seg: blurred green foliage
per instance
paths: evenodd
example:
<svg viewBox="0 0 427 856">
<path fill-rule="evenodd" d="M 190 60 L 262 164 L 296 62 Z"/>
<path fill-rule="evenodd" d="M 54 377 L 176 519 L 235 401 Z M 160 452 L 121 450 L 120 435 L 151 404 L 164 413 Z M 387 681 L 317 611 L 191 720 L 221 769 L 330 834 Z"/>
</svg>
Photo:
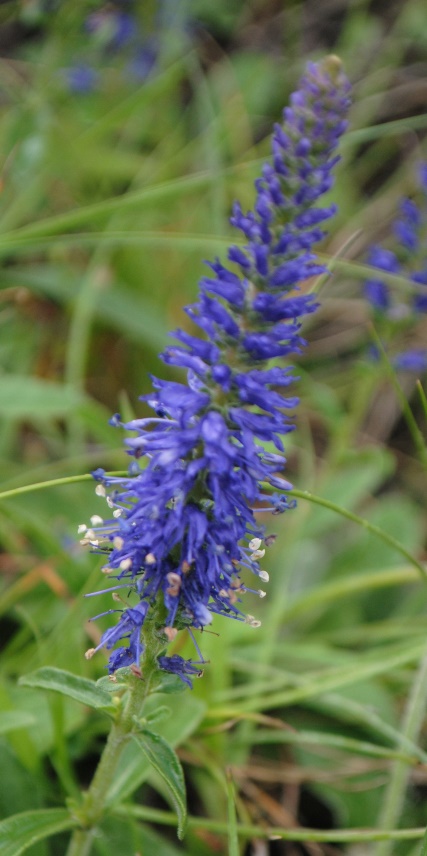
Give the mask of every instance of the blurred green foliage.
<svg viewBox="0 0 427 856">
<path fill-rule="evenodd" d="M 181 307 L 195 298 L 203 259 L 225 254 L 230 232 L 228 217 L 233 198 L 250 207 L 259 162 L 268 152 L 268 135 L 307 61 L 331 52 L 339 54 L 354 85 L 354 107 L 333 197 L 340 211 L 323 253 L 349 262 L 321 287 L 322 308 L 305 331 L 311 345 L 300 364 L 298 430 L 288 441 L 289 477 L 300 490 L 310 490 L 381 527 L 421 560 L 425 557 L 425 474 L 383 366 L 365 362 L 371 336 L 359 278 L 352 268 L 373 240 L 382 240 L 400 194 L 414 192 L 414 167 L 425 155 L 426 114 L 427 8 L 417 0 L 387 3 L 376 0 L 311 0 L 134 2 L 136 35 L 130 46 L 112 50 L 106 32 L 89 32 L 87 17 L 117 8 L 83 0 L 13 0 L 0 4 L 0 455 L 3 490 L 96 468 L 124 469 L 122 436 L 107 425 L 111 412 L 144 414 L 138 397 L 149 389 L 149 372 L 172 374 L 157 358 L 171 328 L 188 324 Z M 423 753 L 426 586 L 417 571 L 372 532 L 303 499 L 295 511 L 275 520 L 276 544 L 270 551 L 268 597 L 251 607 L 264 622 L 259 631 L 217 618 L 213 634 L 203 633 L 203 653 L 210 662 L 195 689 L 173 699 L 172 713 L 158 728 L 179 747 L 187 778 L 191 820 L 184 844 L 162 823 L 147 825 L 158 809 L 171 807 L 165 788 L 131 746 L 115 784 L 116 796 L 149 807 L 142 821 L 130 806 L 110 815 L 93 846 L 98 856 L 146 854 L 204 856 L 226 851 L 231 789 L 224 774 L 227 767 L 235 783 L 237 819 L 241 824 L 287 828 L 404 828 L 425 826 L 426 758 Z M 10 498 L 0 503 L 0 818 L 36 808 L 56 809 L 88 784 L 109 725 L 106 714 L 17 683 L 18 677 L 48 665 L 97 679 L 106 673 L 104 653 L 86 662 L 83 651 L 98 641 L 106 620 L 88 624 L 94 605 L 82 596 L 100 586 L 100 561 L 77 544 L 77 525 L 104 508 L 89 481 Z M 347 845 L 297 844 L 275 841 L 258 851 L 248 835 L 239 837 L 241 854 L 337 853 Z M 420 845 L 412 841 L 365 843 L 361 854 L 416 856 Z M 28 848 L 29 856 L 59 856 L 66 851 L 66 831 Z M 155 46 L 155 60 L 143 79 L 131 68 L 135 50 Z M 421 427 L 426 416 L 412 381 L 401 381 Z M 422 343 L 427 329 L 420 321 L 413 338 Z M 191 655 L 184 633 L 175 650 Z M 109 595 L 103 595 L 94 611 L 110 608 Z"/>
</svg>

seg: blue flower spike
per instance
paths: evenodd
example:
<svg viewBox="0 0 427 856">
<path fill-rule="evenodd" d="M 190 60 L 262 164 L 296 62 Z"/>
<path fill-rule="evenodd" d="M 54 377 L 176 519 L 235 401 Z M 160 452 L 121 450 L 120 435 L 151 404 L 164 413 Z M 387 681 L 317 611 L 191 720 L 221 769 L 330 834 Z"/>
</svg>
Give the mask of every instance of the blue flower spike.
<svg viewBox="0 0 427 856">
<path fill-rule="evenodd" d="M 264 598 L 262 583 L 268 582 L 268 574 L 260 566 L 267 545 L 273 541 L 256 518 L 264 510 L 278 515 L 296 504 L 285 495 L 293 487 L 283 476 L 285 461 L 282 437 L 294 428 L 291 414 L 299 400 L 287 392 L 295 379 L 290 366 L 283 366 L 281 361 L 301 352 L 306 343 L 301 335 L 301 319 L 318 307 L 314 296 L 299 289 L 303 282 L 326 272 L 312 249 L 326 235 L 322 224 L 335 213 L 335 206 L 321 207 L 317 202 L 332 187 L 338 140 L 347 127 L 346 116 L 349 106 L 349 84 L 336 57 L 329 57 L 317 64 L 309 64 L 284 113 L 284 122 L 273 129 L 272 156 L 255 183 L 256 195 L 254 210 L 245 213 L 237 202 L 230 222 L 243 235 L 244 243 L 230 247 L 227 265 L 218 260 L 208 263 L 208 273 L 200 279 L 198 301 L 184 310 L 204 338 L 182 329 L 173 332 L 174 342 L 161 356 L 165 363 L 186 370 L 186 381 L 168 381 L 152 377 L 152 392 L 142 398 L 155 414 L 123 424 L 136 436 L 125 440 L 128 453 L 134 459 L 129 477 L 111 477 L 102 470 L 94 471 L 97 495 L 106 497 L 110 520 L 93 517 L 90 528 L 80 527 L 83 543 L 108 556 L 104 571 L 114 582 L 114 598 L 122 606 L 118 623 L 104 633 L 98 646 L 85 654 L 90 657 L 103 646 L 111 651 L 109 673 L 123 666 L 139 666 L 144 650 L 144 625 L 152 620 L 167 646 L 182 627 L 204 629 L 216 613 L 257 627 L 261 623 L 241 610 L 241 598 L 248 590 Z M 200 662 L 161 654 L 157 667 L 177 675 L 191 687 L 191 678 L 200 675 Z M 263 482 L 276 489 L 273 494 L 263 492 Z M 123 601 L 117 590 L 124 585 L 128 599 Z M 251 587 L 241 575 L 255 579 Z M 112 424 L 122 425 L 117 413 Z M 145 459 L 145 468 L 140 468 L 138 460 Z"/>
<path fill-rule="evenodd" d="M 427 313 L 427 249 L 426 238 L 427 216 L 427 164 L 422 164 L 419 170 L 418 185 L 422 194 L 420 203 L 404 197 L 400 202 L 398 218 L 393 222 L 394 251 L 376 245 L 370 248 L 367 259 L 368 264 L 379 271 L 365 283 L 364 293 L 374 312 L 376 320 L 385 322 L 389 327 L 389 338 L 396 330 L 401 333 L 403 329 L 410 330 L 421 315 Z M 397 371 L 411 372 L 420 375 L 427 371 L 427 349 L 412 348 L 390 355 L 391 363 Z M 406 300 L 394 293 L 389 285 L 385 283 L 381 277 L 381 271 L 405 277 L 412 283 L 411 295 Z"/>
</svg>

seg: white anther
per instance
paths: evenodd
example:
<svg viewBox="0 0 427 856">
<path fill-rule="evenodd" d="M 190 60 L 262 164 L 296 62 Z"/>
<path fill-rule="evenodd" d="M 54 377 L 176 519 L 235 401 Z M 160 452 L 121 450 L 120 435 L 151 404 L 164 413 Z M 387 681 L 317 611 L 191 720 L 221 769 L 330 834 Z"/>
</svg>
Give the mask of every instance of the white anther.
<svg viewBox="0 0 427 856">
<path fill-rule="evenodd" d="M 112 599 L 116 602 L 121 602 L 121 598 L 119 594 L 117 592 L 113 592 L 112 595 Z"/>
<path fill-rule="evenodd" d="M 85 653 L 85 655 L 84 655 L 87 660 L 91 659 L 96 652 L 96 649 L 94 648 L 89 648 Z"/>
<path fill-rule="evenodd" d="M 116 508 L 113 512 L 113 516 L 114 518 L 118 518 L 122 515 L 123 511 L 123 509 L 121 508 Z"/>
<path fill-rule="evenodd" d="M 124 543 L 123 539 L 119 536 L 115 536 L 113 540 L 113 544 L 115 549 L 120 550 L 123 548 Z"/>
<path fill-rule="evenodd" d="M 106 496 L 106 491 L 104 485 L 100 484 L 98 484 L 95 489 L 95 493 L 97 496 L 104 497 Z"/>
<path fill-rule="evenodd" d="M 98 547 L 100 542 L 99 541 L 98 539 L 94 538 L 95 539 L 91 539 L 89 543 L 90 543 L 91 546 Z"/>
<path fill-rule="evenodd" d="M 228 598 L 229 597 L 229 593 L 227 590 L 223 589 L 222 588 L 219 592 L 219 596 L 224 598 Z"/>
<path fill-rule="evenodd" d="M 79 543 L 80 543 L 81 546 L 87 546 L 90 542 L 90 540 L 86 538 L 82 538 L 84 539 L 81 539 Z"/>
<path fill-rule="evenodd" d="M 181 578 L 177 573 L 173 572 L 169 572 L 166 576 L 166 578 L 169 584 L 175 586 L 180 586 L 181 584 Z"/>
<path fill-rule="evenodd" d="M 261 626 L 261 622 L 251 615 L 247 615 L 245 619 L 245 623 L 252 627 L 257 628 Z"/>
<path fill-rule="evenodd" d="M 107 566 L 103 568 L 102 567 L 101 572 L 104 574 L 108 574 L 112 573 L 113 569 Z"/>
<path fill-rule="evenodd" d="M 262 542 L 260 538 L 253 538 L 249 543 L 249 549 L 253 551 L 253 550 L 257 550 L 260 546 Z"/>
<path fill-rule="evenodd" d="M 86 534 L 86 538 L 91 541 L 92 540 L 96 537 L 94 531 L 91 529 L 87 529 Z"/>
<path fill-rule="evenodd" d="M 99 526 L 103 524 L 103 518 L 98 515 L 93 515 L 90 519 L 92 526 Z"/>
<path fill-rule="evenodd" d="M 251 559 L 257 560 L 263 558 L 265 554 L 265 549 L 260 550 L 258 549 L 251 554 Z"/>
<path fill-rule="evenodd" d="M 106 497 L 107 504 L 110 509 L 113 509 L 114 507 L 114 502 L 110 497 Z"/>
<path fill-rule="evenodd" d="M 258 594 L 260 598 L 264 598 L 266 596 L 266 592 L 265 591 L 260 589 L 259 591 L 258 589 Z"/>
<path fill-rule="evenodd" d="M 145 563 L 149 565 L 152 565 L 156 563 L 156 559 L 153 553 L 148 553 L 145 557 Z"/>
<path fill-rule="evenodd" d="M 87 531 L 87 527 L 86 524 L 80 524 L 77 530 L 78 534 L 82 534 L 86 532 Z"/>
<path fill-rule="evenodd" d="M 132 559 L 130 558 L 124 558 L 120 563 L 120 569 L 123 570 L 128 570 L 132 565 Z"/>
<path fill-rule="evenodd" d="M 259 573 L 259 577 L 262 581 L 267 582 L 269 582 L 269 575 L 267 571 L 263 570 L 262 569 Z"/>
</svg>

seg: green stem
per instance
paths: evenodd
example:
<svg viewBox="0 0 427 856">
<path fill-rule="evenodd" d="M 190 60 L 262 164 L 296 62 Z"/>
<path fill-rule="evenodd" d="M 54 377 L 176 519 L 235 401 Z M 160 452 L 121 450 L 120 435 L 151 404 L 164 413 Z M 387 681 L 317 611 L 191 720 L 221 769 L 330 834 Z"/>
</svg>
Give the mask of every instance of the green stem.
<svg viewBox="0 0 427 856">
<path fill-rule="evenodd" d="M 303 499 L 326 508 L 356 523 L 392 547 L 409 561 L 420 573 L 424 580 L 427 578 L 427 572 L 424 566 L 396 539 L 384 530 L 369 521 L 338 505 L 326 499 L 313 494 L 307 491 L 303 491 L 293 488 L 291 492 L 291 496 L 296 498 Z"/>
<path fill-rule="evenodd" d="M 143 664 L 143 680 L 135 675 L 130 686 L 127 701 L 119 712 L 110 732 L 98 765 L 89 788 L 85 794 L 81 804 L 73 810 L 81 826 L 72 833 L 66 856 L 89 856 L 96 829 L 104 814 L 108 803 L 108 794 L 124 747 L 138 727 L 137 721 L 141 716 L 145 701 L 150 692 L 153 679 L 158 668 L 157 663 L 160 642 L 155 633 L 157 615 L 154 614 L 152 621 L 146 623 L 143 629 L 145 652 Z"/>
<path fill-rule="evenodd" d="M 298 842 L 312 841 L 317 842 L 364 843 L 377 841 L 422 840 L 424 833 L 424 828 L 411 828 L 400 830 L 368 829 L 356 829 L 326 830 L 303 828 L 290 829 L 283 827 L 271 827 L 252 824 L 240 824 L 236 825 L 237 835 L 244 837 L 255 837 L 264 840 L 276 836 L 283 840 Z M 133 817 L 142 821 L 155 823 L 167 826 L 176 826 L 177 816 L 172 812 L 130 804 L 123 804 L 114 808 L 114 815 L 127 818 Z M 228 831 L 228 822 L 193 816 L 189 816 L 187 820 L 188 829 L 206 830 L 227 835 Z"/>
<path fill-rule="evenodd" d="M 381 340 L 373 325 L 371 325 L 371 330 L 374 342 L 380 353 L 382 358 L 382 362 L 402 410 L 402 414 L 406 422 L 416 450 L 423 466 L 427 468 L 427 455 L 426 442 L 414 416 L 406 396 L 397 379 L 395 370 L 389 360 Z"/>
<path fill-rule="evenodd" d="M 56 487 L 86 481 L 93 481 L 93 476 L 89 473 L 80 475 L 64 477 L 31 484 L 18 487 L 0 492 L 0 500 L 10 498 L 22 494 L 29 493 L 34 491 L 46 489 L 52 487 Z M 107 473 L 111 476 L 127 476 L 126 471 L 118 471 Z"/>
<path fill-rule="evenodd" d="M 417 741 L 424 720 L 427 701 L 427 652 L 421 661 L 418 671 L 415 677 L 410 696 L 406 708 L 402 725 L 402 735 L 413 742 Z M 408 765 L 397 760 L 393 767 L 386 792 L 379 822 L 382 827 L 392 829 L 398 825 L 404 802 L 410 771 Z M 387 856 L 391 853 L 390 842 L 384 842 L 376 848 L 376 856 Z"/>
<path fill-rule="evenodd" d="M 84 796 L 82 805 L 78 807 L 77 815 L 81 825 L 81 829 L 76 829 L 73 833 L 66 856 L 88 856 L 92 843 L 96 828 L 104 813 L 108 797 L 108 793 L 123 749 L 135 728 L 135 717 L 141 714 L 142 708 L 150 688 L 150 679 L 142 680 L 135 677 L 133 685 L 130 690 L 129 697 L 126 705 L 111 728 L 108 738 L 90 786 Z"/>
</svg>

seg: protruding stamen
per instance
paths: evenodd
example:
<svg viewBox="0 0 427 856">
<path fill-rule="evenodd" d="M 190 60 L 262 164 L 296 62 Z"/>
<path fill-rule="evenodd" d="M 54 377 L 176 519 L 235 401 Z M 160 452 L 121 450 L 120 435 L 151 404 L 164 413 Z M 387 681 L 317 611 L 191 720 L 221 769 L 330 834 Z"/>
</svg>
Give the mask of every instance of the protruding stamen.
<svg viewBox="0 0 427 856">
<path fill-rule="evenodd" d="M 91 659 L 96 652 L 97 649 L 95 648 L 89 648 L 85 653 L 85 655 L 84 655 L 87 660 Z"/>
<path fill-rule="evenodd" d="M 251 615 L 247 615 L 245 618 L 245 623 L 252 627 L 257 628 L 261 626 L 261 622 Z"/>
</svg>

